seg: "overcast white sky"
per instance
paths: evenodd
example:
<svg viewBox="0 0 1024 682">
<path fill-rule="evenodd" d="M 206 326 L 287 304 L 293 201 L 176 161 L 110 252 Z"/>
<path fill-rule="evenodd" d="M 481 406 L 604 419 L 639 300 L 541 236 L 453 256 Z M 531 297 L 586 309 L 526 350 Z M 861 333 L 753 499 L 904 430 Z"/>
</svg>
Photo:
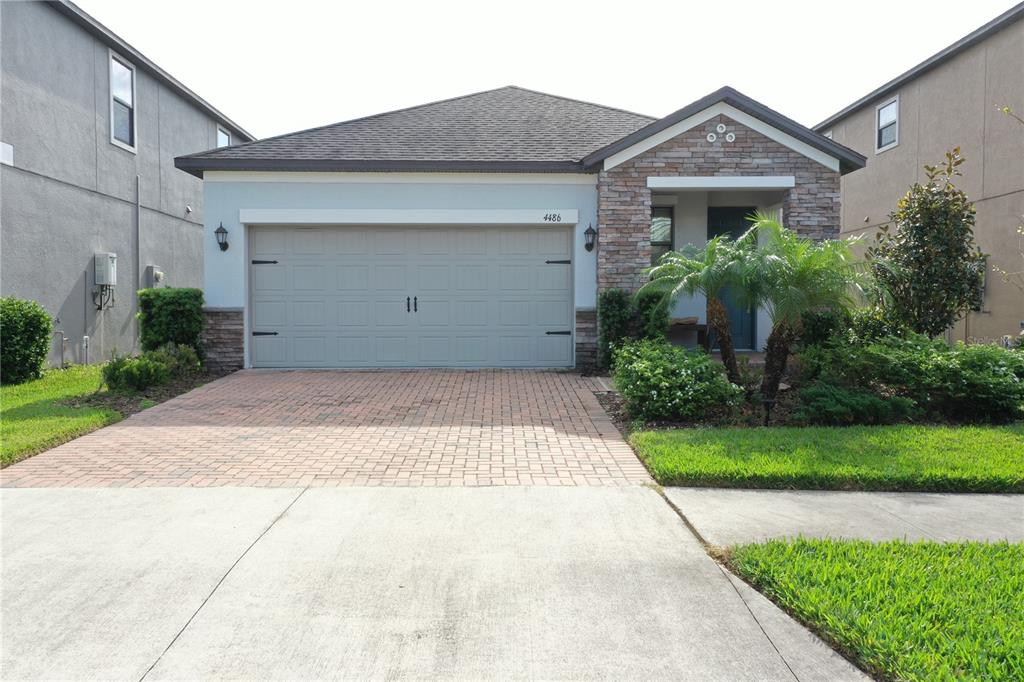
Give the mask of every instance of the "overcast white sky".
<svg viewBox="0 0 1024 682">
<path fill-rule="evenodd" d="M 814 124 L 1012 7 L 1011 0 L 852 0 L 847 2 L 766 0 L 644 2 L 633 0 L 471 2 L 370 0 L 290 0 L 286 2 L 204 0 L 77 0 L 80 6 L 250 132 L 264 137 L 511 84 L 657 116 L 665 115 L 726 84 L 803 123 Z"/>
</svg>

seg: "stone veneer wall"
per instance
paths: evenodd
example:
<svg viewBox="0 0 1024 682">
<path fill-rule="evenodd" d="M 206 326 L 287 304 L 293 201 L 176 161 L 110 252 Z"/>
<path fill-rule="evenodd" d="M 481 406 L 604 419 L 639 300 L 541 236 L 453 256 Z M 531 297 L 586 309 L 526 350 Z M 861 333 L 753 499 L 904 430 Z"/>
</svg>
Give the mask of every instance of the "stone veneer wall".
<svg viewBox="0 0 1024 682">
<path fill-rule="evenodd" d="M 217 373 L 234 371 L 242 368 L 244 364 L 244 321 L 242 308 L 204 308 L 204 326 L 202 334 L 202 341 L 205 354 L 205 365 L 209 371 Z"/>
<path fill-rule="evenodd" d="M 812 238 L 833 238 L 838 236 L 840 221 L 840 174 L 724 116 L 720 115 L 609 170 L 600 170 L 598 184 L 598 293 L 612 287 L 635 291 L 642 283 L 642 270 L 650 265 L 650 232 L 651 192 L 645 184 L 648 176 L 727 176 L 794 175 L 796 186 L 787 192 L 783 204 L 783 219 L 786 226 Z M 709 132 L 716 132 L 717 140 L 712 143 L 705 138 Z M 717 133 L 716 127 L 720 123 L 727 125 L 726 133 Z M 736 137 L 734 142 L 726 142 L 725 135 L 731 131 Z"/>
<path fill-rule="evenodd" d="M 596 367 L 597 361 L 597 310 L 581 310 L 575 312 L 576 325 L 575 330 L 575 362 L 576 368 L 582 371 L 589 371 Z"/>
</svg>

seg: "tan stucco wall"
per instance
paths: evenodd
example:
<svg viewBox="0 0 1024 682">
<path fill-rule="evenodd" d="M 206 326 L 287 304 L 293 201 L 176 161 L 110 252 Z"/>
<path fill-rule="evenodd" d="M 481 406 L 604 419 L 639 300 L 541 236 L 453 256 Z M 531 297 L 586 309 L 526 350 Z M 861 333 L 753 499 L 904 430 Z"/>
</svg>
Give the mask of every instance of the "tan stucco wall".
<svg viewBox="0 0 1024 682">
<path fill-rule="evenodd" d="M 931 71 L 904 85 L 899 91 L 899 145 L 876 155 L 874 147 L 874 125 L 875 107 L 891 98 L 891 94 L 870 103 L 830 127 L 834 140 L 868 156 L 867 167 L 842 178 L 841 232 L 845 235 L 867 234 L 870 239 L 911 184 L 925 180 L 923 165 L 940 162 L 946 150 L 959 146 L 966 159 L 959 184 L 977 205 L 976 241 L 992 263 L 1012 272 L 1024 269 L 1016 228 L 1024 218 L 1024 127 L 995 109 L 1005 104 L 1024 116 L 1024 21 L 1018 21 Z M 958 323 L 951 331 L 950 338 L 983 342 L 1019 333 L 1024 319 L 1024 294 L 990 272 L 983 310 Z"/>
</svg>

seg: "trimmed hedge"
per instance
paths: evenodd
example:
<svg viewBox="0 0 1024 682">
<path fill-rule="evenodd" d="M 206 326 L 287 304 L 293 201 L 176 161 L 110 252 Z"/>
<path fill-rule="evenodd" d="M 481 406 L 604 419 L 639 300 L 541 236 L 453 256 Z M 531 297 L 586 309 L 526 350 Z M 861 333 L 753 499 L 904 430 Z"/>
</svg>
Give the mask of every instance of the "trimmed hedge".
<svg viewBox="0 0 1024 682">
<path fill-rule="evenodd" d="M 669 317 L 670 297 L 662 292 L 651 290 L 640 290 L 634 298 L 636 312 L 637 336 L 642 339 L 658 340 L 667 338 L 669 323 Z"/>
<path fill-rule="evenodd" d="M 634 419 L 679 421 L 705 418 L 711 412 L 730 408 L 738 404 L 743 390 L 728 381 L 721 365 L 701 350 L 689 350 L 661 340 L 644 340 L 626 344 L 615 350 L 614 383 L 624 399 L 627 412 Z"/>
<path fill-rule="evenodd" d="M 632 299 L 629 293 L 620 289 L 608 289 L 600 293 L 598 300 L 598 317 L 599 325 L 598 358 L 599 365 L 606 368 L 610 367 L 613 361 L 613 353 L 615 348 L 631 337 L 634 312 Z"/>
<path fill-rule="evenodd" d="M 50 348 L 52 331 L 52 321 L 50 316 L 37 302 L 11 297 L 2 297 L 0 301 L 0 380 L 4 384 L 17 384 L 41 377 Z"/>
<path fill-rule="evenodd" d="M 138 296 L 141 346 L 145 351 L 154 350 L 168 343 L 190 346 L 198 351 L 201 350 L 201 334 L 203 326 L 203 292 L 198 288 L 153 288 L 138 291 Z"/>
</svg>

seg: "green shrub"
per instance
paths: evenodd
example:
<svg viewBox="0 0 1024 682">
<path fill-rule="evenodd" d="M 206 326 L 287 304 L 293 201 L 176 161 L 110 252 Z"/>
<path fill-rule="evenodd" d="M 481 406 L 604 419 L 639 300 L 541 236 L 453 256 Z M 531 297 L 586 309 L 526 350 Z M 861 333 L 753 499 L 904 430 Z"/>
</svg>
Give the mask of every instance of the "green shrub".
<svg viewBox="0 0 1024 682">
<path fill-rule="evenodd" d="M 849 326 L 845 339 L 848 343 L 859 344 L 872 343 L 888 337 L 905 337 L 909 332 L 905 325 L 896 320 L 883 309 L 876 307 L 869 307 L 853 310 L 850 314 Z"/>
<path fill-rule="evenodd" d="M 155 288 L 139 290 L 138 295 L 141 346 L 145 350 L 154 350 L 168 343 L 190 346 L 201 353 L 201 335 L 203 324 L 202 308 L 203 304 L 203 295 L 201 290 L 192 288 Z"/>
<path fill-rule="evenodd" d="M 137 391 L 165 383 L 170 379 L 171 372 L 168 366 L 157 357 L 152 357 L 145 354 L 139 357 L 115 356 L 103 369 L 103 380 L 111 390 L 132 390 Z"/>
<path fill-rule="evenodd" d="M 846 387 L 867 390 L 881 397 L 898 396 L 911 399 L 927 416 L 955 422 L 1005 422 L 1024 417 L 1024 354 L 995 346 L 958 344 L 950 346 L 944 342 L 913 334 L 904 339 L 891 337 L 863 345 L 833 344 L 807 349 L 800 357 L 805 379 L 816 379 Z"/>
<path fill-rule="evenodd" d="M 144 356 L 162 363 L 167 366 L 172 377 L 187 377 L 195 375 L 201 368 L 201 363 L 197 353 L 191 346 L 168 343 L 155 350 L 146 352 Z"/>
<path fill-rule="evenodd" d="M 797 423 L 828 425 L 866 425 L 895 423 L 906 419 L 914 413 L 915 404 L 912 399 L 896 396 L 886 399 L 877 396 L 868 390 L 845 388 L 829 384 L 817 384 L 799 392 L 800 405 L 794 413 L 794 419 Z"/>
<path fill-rule="evenodd" d="M 607 368 L 611 366 L 613 359 L 613 349 L 631 337 L 634 315 L 634 303 L 629 293 L 620 289 L 609 289 L 600 293 L 598 300 L 598 321 L 599 325 L 598 358 L 599 366 Z"/>
<path fill-rule="evenodd" d="M 820 345 L 843 335 L 850 328 L 851 320 L 851 313 L 845 309 L 832 310 L 806 311 L 801 315 L 800 336 L 800 342 L 802 346 Z"/>
<path fill-rule="evenodd" d="M 664 341 L 645 340 L 625 344 L 614 352 L 614 382 L 625 401 L 626 408 L 632 418 L 648 420 L 686 420 L 699 419 L 714 411 L 736 406 L 743 390 L 730 383 L 724 375 L 723 368 L 703 351 L 695 351 L 672 345 Z"/>
<path fill-rule="evenodd" d="M 0 380 L 4 384 L 17 384 L 41 377 L 51 343 L 52 327 L 51 317 L 37 302 L 10 297 L 2 297 L 0 301 Z"/>
<path fill-rule="evenodd" d="M 670 297 L 662 292 L 648 289 L 639 291 L 634 298 L 636 314 L 637 334 L 639 338 L 656 340 L 667 338 L 669 319 Z"/>
</svg>

